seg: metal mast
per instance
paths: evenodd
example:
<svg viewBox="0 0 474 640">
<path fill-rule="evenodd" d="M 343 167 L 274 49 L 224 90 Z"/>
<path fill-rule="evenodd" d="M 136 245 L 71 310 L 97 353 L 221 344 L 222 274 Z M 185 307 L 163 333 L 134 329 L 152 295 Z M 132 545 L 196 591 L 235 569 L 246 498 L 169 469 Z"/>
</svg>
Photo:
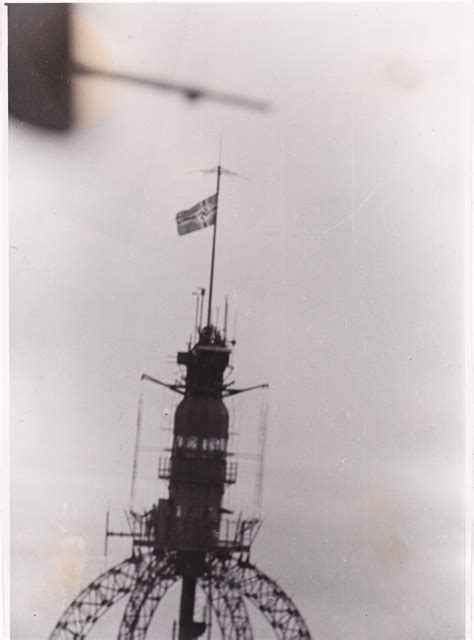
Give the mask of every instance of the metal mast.
<svg viewBox="0 0 474 640">
<path fill-rule="evenodd" d="M 227 397 L 267 386 L 259 385 L 237 389 L 225 376 L 234 342 L 227 342 L 226 330 L 228 309 L 226 300 L 223 335 L 211 322 L 211 312 L 216 242 L 217 215 L 216 211 L 212 248 L 207 327 L 198 326 L 196 342 L 177 354 L 177 363 L 186 369 L 183 380 L 169 384 L 143 373 L 141 380 L 167 387 L 182 396 L 174 417 L 173 440 L 169 458 L 159 458 L 158 476 L 168 482 L 168 498 L 159 500 L 142 514 L 129 509 L 129 531 L 110 531 L 107 522 L 106 541 L 109 536 L 130 537 L 133 550 L 129 558 L 102 574 L 80 593 L 62 615 L 50 636 L 50 640 L 84 640 L 98 620 L 121 598 L 128 598 L 117 636 L 119 640 L 145 640 L 155 612 L 164 594 L 178 580 L 182 581 L 178 617 L 177 640 L 194 640 L 206 632 L 210 640 L 212 614 L 216 620 L 219 633 L 224 640 L 254 640 L 246 605 L 248 601 L 257 607 L 270 624 L 276 638 L 283 640 L 311 640 L 310 633 L 296 606 L 279 585 L 256 567 L 250 560 L 251 546 L 262 524 L 258 518 L 228 518 L 230 512 L 223 507 L 225 487 L 237 481 L 237 466 L 228 454 L 229 414 L 224 401 Z M 197 589 L 204 593 L 208 603 L 208 614 L 200 615 L 196 610 Z M 265 431 L 260 430 L 259 451 L 262 465 Z M 132 494 L 137 471 L 138 441 L 132 476 Z M 260 464 L 258 480 L 258 496 L 260 500 L 263 468 Z M 221 166 L 217 166 L 217 195 L 220 187 Z M 140 400 L 137 437 L 140 433 L 141 400 Z M 176 640 L 176 624 L 171 635 Z"/>
<path fill-rule="evenodd" d="M 209 327 L 211 325 L 212 303 L 213 289 L 214 271 L 217 227 L 220 184 L 221 170 L 220 159 L 217 168 L 217 178 L 216 201 L 216 213 L 213 232 L 212 250 L 211 259 L 210 280 L 209 291 L 208 310 L 207 323 Z"/>
</svg>

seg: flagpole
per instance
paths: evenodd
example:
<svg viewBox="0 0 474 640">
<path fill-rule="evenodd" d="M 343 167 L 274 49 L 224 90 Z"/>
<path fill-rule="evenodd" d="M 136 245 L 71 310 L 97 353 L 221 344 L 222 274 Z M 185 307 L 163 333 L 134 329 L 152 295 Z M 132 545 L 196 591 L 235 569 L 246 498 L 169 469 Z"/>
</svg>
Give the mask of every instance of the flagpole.
<svg viewBox="0 0 474 640">
<path fill-rule="evenodd" d="M 216 200 L 216 214 L 214 224 L 213 235 L 212 250 L 211 261 L 210 280 L 209 291 L 208 312 L 207 325 L 210 326 L 211 324 L 212 300 L 213 291 L 214 269 L 215 259 L 216 237 L 218 214 L 219 195 L 220 185 L 221 168 L 220 161 L 220 156 L 219 159 L 219 163 L 217 167 L 217 177 Z M 219 155 L 221 155 L 221 151 Z"/>
</svg>

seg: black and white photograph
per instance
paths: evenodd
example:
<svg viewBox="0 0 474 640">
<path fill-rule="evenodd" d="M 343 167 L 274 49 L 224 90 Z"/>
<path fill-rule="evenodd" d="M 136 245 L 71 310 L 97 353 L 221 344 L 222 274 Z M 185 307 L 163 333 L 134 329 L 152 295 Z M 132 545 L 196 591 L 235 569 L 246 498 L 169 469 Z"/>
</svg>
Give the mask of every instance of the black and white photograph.
<svg viewBox="0 0 474 640">
<path fill-rule="evenodd" d="M 473 7 L 461 2 L 282 3 L 274 2 L 24 3 L 2 3 L 3 170 L 5 311 L 2 449 L 2 533 L 3 639 L 21 640 L 471 640 L 471 240 Z"/>
</svg>

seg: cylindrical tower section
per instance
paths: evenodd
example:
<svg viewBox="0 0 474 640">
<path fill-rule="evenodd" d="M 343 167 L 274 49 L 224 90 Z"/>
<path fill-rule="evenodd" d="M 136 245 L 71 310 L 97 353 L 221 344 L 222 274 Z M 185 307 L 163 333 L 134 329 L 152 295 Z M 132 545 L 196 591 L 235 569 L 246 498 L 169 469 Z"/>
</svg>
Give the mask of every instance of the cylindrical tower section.
<svg viewBox="0 0 474 640">
<path fill-rule="evenodd" d="M 220 518 L 220 510 L 226 482 L 226 458 L 229 418 L 227 409 L 222 398 L 190 395 L 185 397 L 176 409 L 170 474 L 169 497 L 177 528 L 179 543 L 185 548 L 191 549 L 212 546 L 217 540 Z"/>
<path fill-rule="evenodd" d="M 161 502 L 162 523 L 166 519 L 166 536 L 168 545 L 184 553 L 188 558 L 190 553 L 203 553 L 217 544 L 218 540 L 223 496 L 226 484 L 235 481 L 235 464 L 228 465 L 226 461 L 229 430 L 229 414 L 223 400 L 224 384 L 223 379 L 225 370 L 228 366 L 231 349 L 214 327 L 207 327 L 200 332 L 199 341 L 186 352 L 178 353 L 178 363 L 186 367 L 185 396 L 178 406 L 175 413 L 172 451 L 170 460 L 160 464 L 160 477 L 169 479 L 169 499 Z M 194 574 L 199 575 L 200 571 L 197 567 Z"/>
<path fill-rule="evenodd" d="M 179 640 L 192 640 L 203 633 L 205 625 L 194 621 L 194 607 L 196 580 L 205 570 L 206 551 L 218 545 L 222 502 L 226 482 L 228 481 L 226 460 L 229 429 L 229 414 L 222 397 L 224 389 L 223 376 L 228 365 L 231 349 L 213 326 L 202 329 L 197 343 L 192 349 L 178 354 L 178 363 L 186 367 L 185 396 L 175 411 L 173 443 L 169 467 L 168 536 L 172 547 L 178 550 L 178 568 L 183 578 L 180 609 Z"/>
</svg>

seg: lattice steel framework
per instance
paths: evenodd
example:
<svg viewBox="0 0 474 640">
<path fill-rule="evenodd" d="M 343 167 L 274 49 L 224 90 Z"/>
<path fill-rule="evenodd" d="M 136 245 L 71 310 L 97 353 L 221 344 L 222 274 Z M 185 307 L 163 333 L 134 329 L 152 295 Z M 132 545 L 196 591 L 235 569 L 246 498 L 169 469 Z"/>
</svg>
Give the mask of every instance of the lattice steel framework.
<svg viewBox="0 0 474 640">
<path fill-rule="evenodd" d="M 180 578 L 176 565 L 176 554 L 167 552 L 136 554 L 102 574 L 80 593 L 65 611 L 50 636 L 49 640 L 82 640 L 87 637 L 95 623 L 116 603 L 128 595 L 128 599 L 118 632 L 117 640 L 145 640 L 154 615 L 162 598 L 171 586 Z M 278 640 L 311 640 L 310 632 L 294 603 L 275 582 L 251 563 L 245 554 L 228 553 L 209 556 L 207 570 L 198 583 L 213 610 L 220 637 L 224 640 L 253 640 L 254 636 L 246 605 L 246 600 L 256 606 L 270 624 Z"/>
<path fill-rule="evenodd" d="M 253 640 L 254 636 L 246 605 L 247 601 L 256 607 L 271 626 L 276 640 L 310 640 L 309 630 L 294 603 L 275 582 L 250 562 L 250 549 L 261 524 L 258 518 L 229 520 L 223 501 L 226 486 L 237 481 L 237 463 L 228 460 L 229 414 L 223 399 L 229 396 L 267 386 L 261 385 L 236 390 L 225 376 L 232 349 L 225 336 L 209 321 L 208 326 L 198 328 L 197 342 L 177 354 L 177 362 L 187 369 L 181 383 L 168 384 L 144 374 L 141 379 L 167 387 L 184 396 L 174 414 L 173 441 L 169 459 L 159 461 L 159 477 L 168 481 L 168 497 L 160 499 L 145 513 L 130 511 L 127 516 L 130 532 L 112 532 L 107 529 L 106 536 L 131 537 L 133 553 L 131 557 L 103 574 L 82 591 L 64 613 L 50 636 L 50 640 L 84 640 L 98 620 L 119 600 L 128 597 L 118 632 L 117 640 L 146 640 L 151 622 L 164 595 L 177 580 L 182 581 L 177 634 L 172 640 L 194 640 L 205 633 L 209 640 L 215 627 L 223 640 Z M 136 479 L 137 457 L 141 417 L 141 400 L 139 408 L 132 488 Z M 205 608 L 195 617 L 197 589 L 205 594 Z M 264 434 L 263 430 L 259 439 L 259 460 L 263 464 Z M 261 499 L 261 468 L 256 498 Z"/>
</svg>

